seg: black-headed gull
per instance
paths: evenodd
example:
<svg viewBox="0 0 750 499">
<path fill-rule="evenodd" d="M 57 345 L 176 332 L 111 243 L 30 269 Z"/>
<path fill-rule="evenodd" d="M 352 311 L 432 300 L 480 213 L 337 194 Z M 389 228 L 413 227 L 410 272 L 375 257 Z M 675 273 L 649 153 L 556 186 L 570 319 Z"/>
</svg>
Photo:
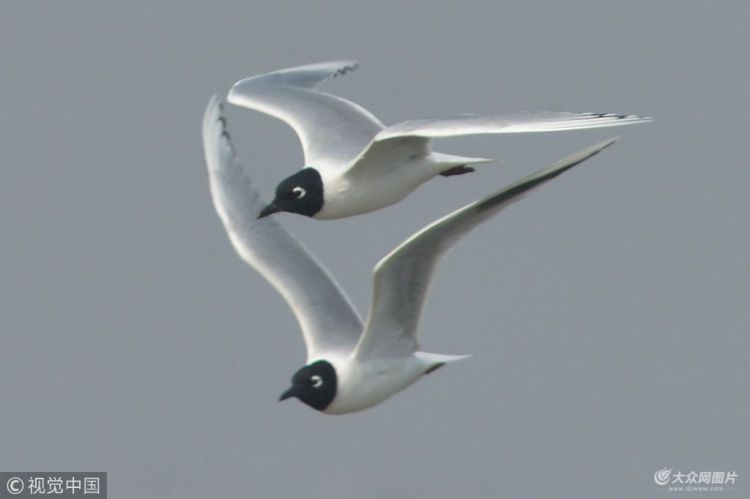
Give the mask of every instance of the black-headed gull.
<svg viewBox="0 0 750 499">
<path fill-rule="evenodd" d="M 302 143 L 305 167 L 278 184 L 274 200 L 260 212 L 261 217 L 280 211 L 292 212 L 319 219 L 335 219 L 373 211 L 398 202 L 423 183 L 436 175 L 451 176 L 473 171 L 472 165 L 493 161 L 488 159 L 456 156 L 431 151 L 431 138 L 479 134 L 493 134 L 558 131 L 616 126 L 651 121 L 650 117 L 607 113 L 588 113 L 542 112 L 481 116 L 467 114 L 435 119 L 424 119 L 402 122 L 386 127 L 373 114 L 351 101 L 317 90 L 318 85 L 328 79 L 354 70 L 358 64 L 353 61 L 334 61 L 290 68 L 246 78 L 234 84 L 228 95 L 228 102 L 268 114 L 284 121 L 294 129 Z"/>
</svg>

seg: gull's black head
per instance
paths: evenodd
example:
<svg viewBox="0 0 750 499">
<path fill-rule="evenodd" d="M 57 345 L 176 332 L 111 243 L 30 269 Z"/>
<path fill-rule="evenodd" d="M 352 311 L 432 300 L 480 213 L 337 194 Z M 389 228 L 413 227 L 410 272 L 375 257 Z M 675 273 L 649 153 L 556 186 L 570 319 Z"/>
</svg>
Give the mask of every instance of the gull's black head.
<svg viewBox="0 0 750 499">
<path fill-rule="evenodd" d="M 297 397 L 300 401 L 317 410 L 322 411 L 326 409 L 336 396 L 337 386 L 337 378 L 335 369 L 328 361 L 320 360 L 306 366 L 297 371 L 292 378 L 292 386 L 281 395 L 279 400 L 282 401 L 292 397 Z"/>
<path fill-rule="evenodd" d="M 323 185 L 321 176 L 315 168 L 306 167 L 285 179 L 277 186 L 274 200 L 260 212 L 259 218 L 281 211 L 296 213 L 311 217 L 320 211 L 323 205 Z"/>
</svg>

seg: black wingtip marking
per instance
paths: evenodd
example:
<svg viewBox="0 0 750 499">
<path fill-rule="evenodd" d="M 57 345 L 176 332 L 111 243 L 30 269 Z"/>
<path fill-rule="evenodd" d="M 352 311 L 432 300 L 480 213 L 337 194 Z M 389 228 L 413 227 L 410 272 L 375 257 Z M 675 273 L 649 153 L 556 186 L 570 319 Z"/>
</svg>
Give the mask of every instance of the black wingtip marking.
<svg viewBox="0 0 750 499">
<path fill-rule="evenodd" d="M 327 79 L 331 79 L 343 75 L 353 71 L 359 67 L 359 63 L 356 62 L 351 64 L 343 66 L 330 75 Z"/>
<path fill-rule="evenodd" d="M 634 115 L 627 114 L 607 113 L 583 113 L 580 115 L 595 119 L 612 118 L 617 120 L 628 119 L 648 119 L 648 116 Z"/>
<path fill-rule="evenodd" d="M 333 76 L 334 77 L 346 74 L 347 73 L 351 72 L 358 68 L 359 64 L 358 63 L 354 63 L 349 65 L 344 66 L 337 71 Z"/>
<path fill-rule="evenodd" d="M 218 117 L 217 121 L 221 124 L 222 130 L 221 135 L 227 140 L 225 141 L 231 142 L 231 136 L 227 129 L 227 121 L 224 115 L 222 114 Z"/>
</svg>

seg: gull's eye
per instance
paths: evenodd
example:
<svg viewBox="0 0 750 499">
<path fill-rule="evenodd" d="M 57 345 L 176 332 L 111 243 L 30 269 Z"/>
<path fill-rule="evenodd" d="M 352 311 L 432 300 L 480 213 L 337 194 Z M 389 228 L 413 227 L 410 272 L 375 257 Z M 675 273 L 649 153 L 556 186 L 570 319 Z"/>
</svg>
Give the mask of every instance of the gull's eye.
<svg viewBox="0 0 750 499">
<path fill-rule="evenodd" d="M 323 383 L 322 377 L 318 375 L 314 375 L 310 377 L 312 384 L 313 389 L 314 388 L 319 388 Z"/>
<path fill-rule="evenodd" d="M 300 199 L 306 195 L 306 191 L 304 188 L 297 186 L 292 189 L 292 193 L 293 193 L 296 199 Z"/>
</svg>

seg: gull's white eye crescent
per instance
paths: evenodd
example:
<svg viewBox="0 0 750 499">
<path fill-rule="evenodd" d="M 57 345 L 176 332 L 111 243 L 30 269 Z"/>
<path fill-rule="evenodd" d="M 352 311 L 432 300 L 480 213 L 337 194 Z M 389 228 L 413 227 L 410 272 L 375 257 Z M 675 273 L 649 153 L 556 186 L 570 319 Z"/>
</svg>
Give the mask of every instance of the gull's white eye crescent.
<svg viewBox="0 0 750 499">
<path fill-rule="evenodd" d="M 298 186 L 292 189 L 292 191 L 295 195 L 297 199 L 299 199 L 305 196 L 307 191 L 303 188 Z"/>
<path fill-rule="evenodd" d="M 313 375 L 310 379 L 312 382 L 312 387 L 315 388 L 319 388 L 323 383 L 321 376 L 317 375 Z"/>
</svg>

